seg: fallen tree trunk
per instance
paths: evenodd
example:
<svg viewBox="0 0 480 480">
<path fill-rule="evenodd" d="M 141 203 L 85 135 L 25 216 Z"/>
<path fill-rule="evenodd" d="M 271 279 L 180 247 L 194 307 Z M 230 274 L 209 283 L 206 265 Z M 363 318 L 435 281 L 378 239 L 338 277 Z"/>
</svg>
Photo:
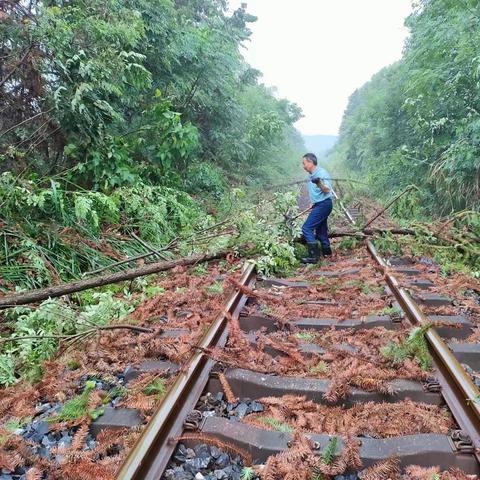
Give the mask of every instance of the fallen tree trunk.
<svg viewBox="0 0 480 480">
<path fill-rule="evenodd" d="M 416 235 L 416 231 L 409 229 L 400 229 L 393 228 L 389 229 L 368 229 L 363 232 L 357 231 L 345 231 L 331 232 L 329 235 L 330 238 L 349 237 L 353 237 L 364 238 L 364 237 L 376 235 L 384 233 L 388 233 L 396 235 Z"/>
<path fill-rule="evenodd" d="M 162 261 L 123 271 L 78 281 L 49 287 L 11 295 L 0 297 L 0 309 L 33 303 L 82 291 L 92 288 L 134 279 L 140 277 L 168 270 L 180 266 L 186 266 L 226 257 L 229 252 L 223 251 L 216 254 L 205 254 L 186 257 L 171 261 Z"/>
<path fill-rule="evenodd" d="M 387 229 L 383 229 L 377 228 L 379 229 L 368 229 L 363 231 L 367 235 L 374 235 L 378 234 L 387 233 L 398 235 L 415 235 L 417 234 L 414 230 L 410 229 L 393 228 Z"/>
</svg>

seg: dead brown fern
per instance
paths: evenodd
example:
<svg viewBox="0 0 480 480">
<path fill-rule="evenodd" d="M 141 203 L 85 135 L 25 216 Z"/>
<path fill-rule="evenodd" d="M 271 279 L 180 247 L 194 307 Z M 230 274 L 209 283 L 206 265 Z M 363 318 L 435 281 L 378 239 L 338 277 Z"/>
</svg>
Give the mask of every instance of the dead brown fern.
<svg viewBox="0 0 480 480">
<path fill-rule="evenodd" d="M 23 459 L 18 453 L 12 452 L 8 452 L 0 449 L 0 468 L 11 472 L 15 471 L 16 468 L 24 463 Z"/>
<path fill-rule="evenodd" d="M 190 441 L 203 443 L 213 445 L 222 450 L 232 455 L 237 456 L 243 459 L 244 465 L 251 465 L 253 461 L 250 453 L 234 445 L 227 442 L 222 441 L 217 438 L 213 436 L 199 433 L 195 433 L 191 434 L 185 434 L 179 437 L 176 437 L 172 440 L 176 442 L 181 441 Z"/>
<path fill-rule="evenodd" d="M 82 450 L 85 444 L 85 440 L 88 434 L 89 430 L 89 426 L 87 423 L 83 423 L 79 428 L 75 434 L 69 450 L 72 451 L 77 451 Z"/>
<path fill-rule="evenodd" d="M 468 475 L 459 469 L 457 468 L 452 468 L 446 472 L 441 475 L 441 480 L 472 480 L 472 477 Z"/>
<path fill-rule="evenodd" d="M 413 465 L 408 467 L 407 467 L 405 472 L 405 476 L 407 480 L 431 480 L 435 475 L 440 473 L 440 468 L 436 467 L 425 468 Z"/>
<path fill-rule="evenodd" d="M 61 474 L 63 474 L 65 480 L 114 480 L 115 476 L 114 469 L 110 466 L 106 466 L 99 462 L 90 459 L 86 459 L 75 463 L 66 465 L 61 467 Z"/>
<path fill-rule="evenodd" d="M 248 414 L 242 422 L 264 428 L 268 428 L 263 421 L 265 417 L 272 418 L 281 424 L 286 424 L 294 430 L 306 433 L 312 433 L 350 437 L 354 436 L 358 437 L 367 436 L 377 438 L 390 438 L 405 435 L 432 433 L 446 434 L 454 425 L 451 415 L 445 415 L 445 411 L 442 407 L 404 400 L 396 403 L 379 403 L 369 402 L 357 404 L 349 408 L 337 406 L 332 407 L 308 401 L 304 396 L 287 395 L 278 398 L 274 397 L 261 398 L 259 402 L 264 406 L 264 412 L 257 414 Z"/>
<path fill-rule="evenodd" d="M 26 473 L 26 480 L 41 480 L 43 475 L 43 472 L 39 469 L 36 467 L 32 467 L 34 468 L 30 468 Z"/>
<path fill-rule="evenodd" d="M 228 381 L 226 377 L 222 372 L 220 375 L 219 373 L 219 380 L 226 397 L 226 398 L 229 403 L 234 403 L 237 401 L 237 397 L 234 394 Z"/>
<path fill-rule="evenodd" d="M 366 469 L 362 472 L 359 476 L 361 480 L 400 480 L 400 462 L 399 458 L 394 457 L 381 462 L 377 463 Z"/>
</svg>

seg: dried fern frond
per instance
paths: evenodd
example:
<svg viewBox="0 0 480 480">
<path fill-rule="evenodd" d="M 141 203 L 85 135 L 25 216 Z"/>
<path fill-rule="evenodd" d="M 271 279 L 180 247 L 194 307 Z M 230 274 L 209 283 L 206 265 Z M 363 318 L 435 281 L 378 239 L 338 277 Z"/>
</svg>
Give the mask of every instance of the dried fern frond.
<svg viewBox="0 0 480 480">
<path fill-rule="evenodd" d="M 440 468 L 436 467 L 425 468 L 413 465 L 406 468 L 406 479 L 411 480 L 432 480 L 436 474 L 438 476 L 440 472 Z"/>
<path fill-rule="evenodd" d="M 472 480 L 472 477 L 468 475 L 459 469 L 457 468 L 453 468 L 441 476 L 441 480 Z"/>
<path fill-rule="evenodd" d="M 69 449 L 69 451 L 78 451 L 82 450 L 85 444 L 85 440 L 89 432 L 89 426 L 87 423 L 83 423 L 79 428 L 75 434 L 71 445 Z"/>
<path fill-rule="evenodd" d="M 13 472 L 19 466 L 23 464 L 23 459 L 19 454 L 11 453 L 0 450 L 0 469 L 4 469 L 8 471 Z"/>
<path fill-rule="evenodd" d="M 41 480 L 43 475 L 43 472 L 39 469 L 35 467 L 31 468 L 26 472 L 26 480 Z"/>
<path fill-rule="evenodd" d="M 65 465 L 61 467 L 61 473 L 65 480 L 114 480 L 115 477 L 113 468 L 94 461 L 90 459 L 86 459 L 77 463 Z"/>
<path fill-rule="evenodd" d="M 234 445 L 227 442 L 224 442 L 215 437 L 210 435 L 201 434 L 197 434 L 185 434 L 179 437 L 174 438 L 174 441 L 190 441 L 199 442 L 207 444 L 213 445 L 222 450 L 235 456 L 238 456 L 243 459 L 245 465 L 251 465 L 253 462 L 251 455 L 246 451 Z"/>
<path fill-rule="evenodd" d="M 226 398 L 229 403 L 234 403 L 237 401 L 237 397 L 234 394 L 228 381 L 226 377 L 222 372 L 220 375 L 219 373 L 219 380 L 226 397 Z"/>
<path fill-rule="evenodd" d="M 387 479 L 394 480 L 400 480 L 400 461 L 398 458 L 394 457 L 381 462 L 377 463 L 366 469 L 359 475 L 361 480 L 383 480 Z"/>
</svg>

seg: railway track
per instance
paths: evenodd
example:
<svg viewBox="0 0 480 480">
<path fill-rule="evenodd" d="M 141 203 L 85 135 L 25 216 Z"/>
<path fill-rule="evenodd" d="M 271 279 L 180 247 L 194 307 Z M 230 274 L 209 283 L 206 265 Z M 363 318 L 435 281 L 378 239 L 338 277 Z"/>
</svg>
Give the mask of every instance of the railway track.
<svg viewBox="0 0 480 480">
<path fill-rule="evenodd" d="M 152 288 L 162 293 L 148 298 L 135 309 L 132 320 L 143 326 L 138 333 L 108 334 L 53 362 L 40 385 L 11 387 L 0 401 L 0 409 L 7 418 L 26 418 L 13 432 L 0 428 L 0 480 L 110 479 L 114 470 L 119 480 L 194 480 L 234 479 L 377 480 L 464 480 L 480 474 L 480 323 L 480 295 L 461 277 L 441 278 L 436 265 L 427 258 L 380 256 L 371 240 L 354 241 L 346 251 L 336 247 L 334 259 L 297 270 L 287 279 L 257 277 L 254 264 L 247 262 L 241 270 L 236 262 L 180 269 Z M 60 421 L 70 402 L 83 399 L 86 408 L 81 415 Z M 361 212 L 341 206 L 348 221 L 355 224 Z M 227 287 L 231 293 L 223 302 L 219 295 Z M 122 451 L 129 452 L 118 469 Z"/>
<path fill-rule="evenodd" d="M 240 471 L 242 463 L 266 464 L 265 478 L 284 478 L 288 473 L 284 464 L 291 461 L 292 473 L 303 468 L 297 464 L 299 450 L 307 469 L 312 468 L 312 478 L 398 478 L 399 469 L 415 474 L 414 464 L 425 468 L 439 467 L 441 471 L 457 468 L 448 478 L 471 478 L 464 475 L 479 475 L 480 419 L 480 393 L 476 384 L 476 370 L 480 369 L 480 351 L 478 344 L 467 340 L 473 327 L 472 320 L 454 310 L 455 299 L 442 293 L 432 278 L 437 276 L 426 258 L 417 263 L 409 258 L 382 258 L 371 241 L 367 241 L 363 250 L 357 250 L 327 265 L 303 270 L 292 279 L 257 279 L 253 265 L 248 265 L 223 311 L 206 332 L 188 366 L 181 371 L 118 473 L 118 479 L 257 478 L 251 469 Z M 420 366 L 423 345 L 428 348 L 431 364 Z M 358 212 L 345 210 L 347 218 L 354 223 Z M 430 476 L 405 478 L 445 478 L 431 469 Z M 407 350 L 416 340 L 421 353 Z"/>
</svg>

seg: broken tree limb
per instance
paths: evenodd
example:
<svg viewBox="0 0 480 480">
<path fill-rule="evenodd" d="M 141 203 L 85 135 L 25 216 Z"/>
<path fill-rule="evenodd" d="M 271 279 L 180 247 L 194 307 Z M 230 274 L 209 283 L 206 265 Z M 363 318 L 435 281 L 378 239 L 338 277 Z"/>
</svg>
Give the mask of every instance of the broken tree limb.
<svg viewBox="0 0 480 480">
<path fill-rule="evenodd" d="M 165 246 L 159 249 L 156 249 L 149 245 L 134 234 L 131 235 L 150 251 L 146 253 L 142 254 L 122 260 L 100 268 L 83 274 L 86 276 L 95 275 L 119 266 L 156 255 L 162 257 L 167 260 L 166 256 L 163 252 L 168 251 L 176 247 L 180 240 L 182 239 L 178 236 L 173 239 Z M 229 221 L 226 220 L 209 227 L 197 231 L 188 238 L 182 240 L 189 243 L 188 239 L 194 237 L 199 234 L 213 229 L 225 224 Z"/>
<path fill-rule="evenodd" d="M 386 207 L 385 207 L 363 226 L 361 230 L 364 231 L 369 226 L 377 219 L 389 208 L 404 195 L 410 191 L 416 188 L 416 187 L 412 185 L 408 187 L 402 192 L 395 197 L 388 203 Z"/>
<path fill-rule="evenodd" d="M 377 228 L 379 229 L 367 229 L 363 231 L 366 235 L 373 235 L 387 233 L 398 235 L 414 235 L 418 234 L 414 231 L 416 230 L 409 229 L 393 228 L 387 229 L 383 229 Z"/>
<path fill-rule="evenodd" d="M 164 260 L 168 260 L 168 256 L 166 256 L 163 252 L 159 251 L 158 251 L 152 246 L 148 244 L 139 237 L 133 232 L 131 234 L 134 239 L 138 241 L 141 245 L 148 249 L 151 253 L 159 258 Z"/>
<path fill-rule="evenodd" d="M 74 293 L 92 288 L 134 279 L 140 277 L 172 269 L 178 266 L 186 266 L 226 257 L 229 251 L 223 251 L 215 254 L 208 254 L 194 255 L 175 260 L 158 262 L 123 271 L 78 281 L 49 287 L 11 295 L 0 297 L 0 309 L 37 302 Z"/>
<path fill-rule="evenodd" d="M 169 249 L 178 241 L 178 237 L 173 240 L 166 246 L 158 250 L 152 251 L 139 255 L 122 260 L 96 270 L 84 273 L 84 276 L 97 274 L 115 267 L 128 263 L 139 260 L 144 259 L 153 255 L 158 254 Z"/>
<path fill-rule="evenodd" d="M 330 238 L 349 237 L 355 237 L 364 238 L 370 236 L 387 233 L 395 235 L 416 235 L 416 231 L 409 229 L 404 229 L 393 228 L 389 229 L 368 229 L 362 232 L 358 231 L 345 231 L 331 232 L 329 235 Z"/>
<path fill-rule="evenodd" d="M 28 340 L 41 340 L 45 339 L 64 340 L 71 340 L 87 336 L 102 331 L 110 331 L 119 329 L 133 331 L 139 333 L 151 333 L 155 330 L 148 328 L 129 325 L 109 325 L 111 326 L 95 327 L 75 334 L 67 335 L 36 335 L 15 337 L 3 338 L 0 339 L 0 344 L 7 343 L 13 343 Z"/>
</svg>

